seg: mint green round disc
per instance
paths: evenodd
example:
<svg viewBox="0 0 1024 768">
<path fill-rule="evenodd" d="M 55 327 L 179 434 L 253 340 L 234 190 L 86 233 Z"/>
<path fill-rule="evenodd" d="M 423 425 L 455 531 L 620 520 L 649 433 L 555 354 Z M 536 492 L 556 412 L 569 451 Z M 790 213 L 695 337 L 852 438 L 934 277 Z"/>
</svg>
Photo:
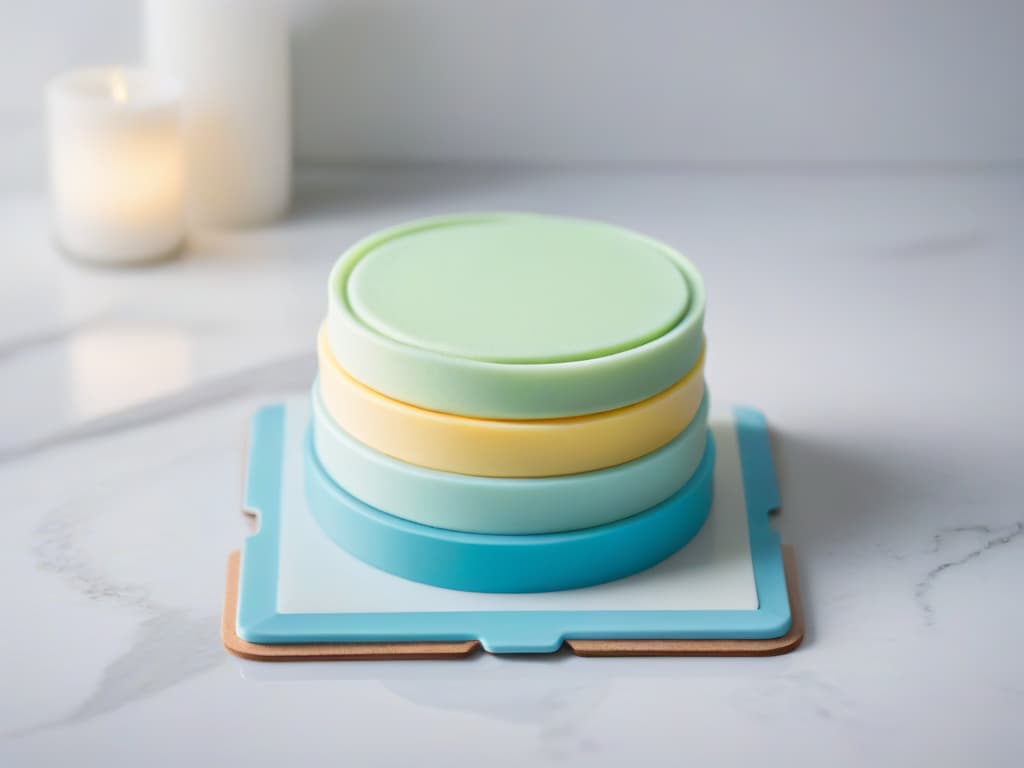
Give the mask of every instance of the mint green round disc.
<svg viewBox="0 0 1024 768">
<path fill-rule="evenodd" d="M 685 277 L 664 248 L 646 238 L 596 222 L 527 215 L 496 216 L 402 231 L 367 251 L 352 270 L 345 289 L 353 312 L 367 327 L 398 342 L 442 355 L 498 363 L 550 363 L 588 360 L 635 348 L 661 336 L 677 325 L 687 312 L 691 292 Z"/>
</svg>

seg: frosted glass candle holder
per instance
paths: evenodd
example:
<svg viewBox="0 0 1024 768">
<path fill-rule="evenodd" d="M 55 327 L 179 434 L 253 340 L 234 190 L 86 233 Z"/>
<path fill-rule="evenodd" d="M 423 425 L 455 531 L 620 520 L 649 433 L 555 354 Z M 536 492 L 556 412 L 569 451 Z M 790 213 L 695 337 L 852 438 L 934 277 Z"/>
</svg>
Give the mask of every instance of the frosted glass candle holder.
<svg viewBox="0 0 1024 768">
<path fill-rule="evenodd" d="M 163 77 L 142 70 L 105 68 L 74 71 L 58 77 L 50 83 L 47 94 L 47 108 L 51 187 L 55 233 L 59 246 L 73 258 L 96 263 L 124 264 L 154 261 L 177 253 L 184 241 L 185 173 L 178 86 Z"/>
</svg>

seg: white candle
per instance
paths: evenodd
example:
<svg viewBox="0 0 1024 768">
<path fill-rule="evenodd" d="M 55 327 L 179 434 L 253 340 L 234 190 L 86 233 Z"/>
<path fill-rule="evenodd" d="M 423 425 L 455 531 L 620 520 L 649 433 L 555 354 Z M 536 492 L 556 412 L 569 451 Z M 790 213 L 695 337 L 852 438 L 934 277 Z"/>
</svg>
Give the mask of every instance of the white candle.
<svg viewBox="0 0 1024 768">
<path fill-rule="evenodd" d="M 291 181 L 291 128 L 289 51 L 287 16 L 278 0 L 147 0 L 145 19 L 145 47 L 147 66 L 177 79 L 182 85 L 189 185 L 189 209 L 195 222 L 208 225 L 243 225 L 263 223 L 282 214 L 289 204 Z"/>
<path fill-rule="evenodd" d="M 178 251 L 184 237 L 184 156 L 176 86 L 157 75 L 137 70 L 93 69 L 68 73 L 53 80 L 48 87 L 47 100 L 51 187 L 57 243 L 75 258 L 101 263 L 127 263 L 156 260 Z"/>
</svg>

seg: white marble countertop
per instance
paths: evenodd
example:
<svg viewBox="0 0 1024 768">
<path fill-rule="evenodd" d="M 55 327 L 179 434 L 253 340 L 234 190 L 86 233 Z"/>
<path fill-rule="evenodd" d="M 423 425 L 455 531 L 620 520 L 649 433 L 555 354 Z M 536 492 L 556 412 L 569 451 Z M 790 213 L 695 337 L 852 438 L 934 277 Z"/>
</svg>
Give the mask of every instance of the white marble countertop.
<svg viewBox="0 0 1024 768">
<path fill-rule="evenodd" d="M 293 217 L 272 229 L 196 236 L 186 259 L 134 272 L 87 269 L 63 261 L 48 243 L 46 199 L 37 191 L 0 190 L 0 459 L 2 627 L 0 634 L 0 765 L 294 765 L 542 765 L 553 764 L 1020 765 L 1019 728 L 1024 718 L 1024 527 L 1020 389 L 1021 286 L 1024 282 L 1024 176 L 846 176 L 486 173 L 422 172 L 303 172 Z M 378 226 L 429 213 L 482 208 L 527 209 L 605 218 L 662 237 L 683 249 L 703 268 L 709 288 L 709 381 L 718 401 L 743 401 L 763 408 L 775 431 L 784 505 L 779 527 L 797 551 L 809 625 L 805 646 L 792 655 L 765 659 L 613 659 L 476 657 L 468 661 L 262 665 L 231 658 L 220 646 L 218 625 L 226 557 L 246 532 L 239 510 L 241 453 L 248 414 L 259 405 L 310 386 L 326 273 L 340 249 Z"/>
</svg>

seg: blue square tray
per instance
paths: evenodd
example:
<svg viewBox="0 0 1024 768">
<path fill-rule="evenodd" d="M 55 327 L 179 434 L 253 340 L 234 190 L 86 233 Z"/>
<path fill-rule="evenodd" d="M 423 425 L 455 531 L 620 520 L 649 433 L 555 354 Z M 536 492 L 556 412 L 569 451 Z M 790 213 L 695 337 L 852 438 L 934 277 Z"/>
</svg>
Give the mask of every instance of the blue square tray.
<svg viewBox="0 0 1024 768">
<path fill-rule="evenodd" d="M 785 636 L 792 621 L 780 540 L 768 519 L 780 505 L 765 419 L 758 410 L 737 407 L 711 422 L 720 448 L 716 468 L 716 504 L 705 530 L 678 555 L 646 572 L 604 585 L 574 591 L 525 595 L 488 595 L 456 592 L 411 583 L 361 564 L 321 535 L 306 509 L 295 477 L 301 474 L 302 438 L 308 415 L 308 402 L 292 402 L 262 408 L 252 419 L 245 487 L 245 508 L 259 517 L 259 530 L 243 543 L 240 569 L 236 633 L 245 641 L 261 644 L 447 642 L 475 640 L 492 653 L 543 653 L 556 651 L 566 640 L 649 639 L 765 639 Z M 718 495 L 729 496 L 745 507 L 745 526 L 715 529 L 716 513 L 723 521 L 726 511 L 718 509 Z M 724 559 L 731 560 L 723 577 L 736 582 L 728 600 L 713 589 Z M 743 608 L 735 608 L 746 568 L 751 587 Z M 739 548 L 724 540 L 741 536 Z M 623 605 L 642 605 L 636 611 Z"/>
</svg>

